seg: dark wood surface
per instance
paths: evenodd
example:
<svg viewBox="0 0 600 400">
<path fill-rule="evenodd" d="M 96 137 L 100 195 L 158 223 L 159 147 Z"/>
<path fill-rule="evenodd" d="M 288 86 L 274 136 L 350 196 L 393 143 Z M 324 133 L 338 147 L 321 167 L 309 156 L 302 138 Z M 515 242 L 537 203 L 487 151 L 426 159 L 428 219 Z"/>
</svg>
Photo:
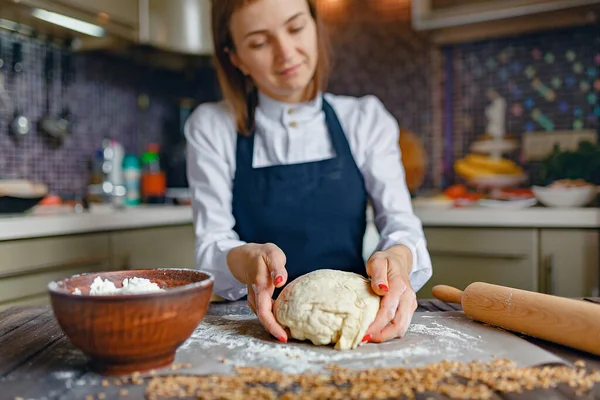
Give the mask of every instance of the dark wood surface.
<svg viewBox="0 0 600 400">
<path fill-rule="evenodd" d="M 113 378 L 102 378 L 88 370 L 86 357 L 66 339 L 56 321 L 50 307 L 14 307 L 0 313 L 0 399 L 37 399 L 60 400 L 81 399 L 143 399 L 145 395 L 145 381 L 125 384 Z M 578 397 L 566 384 L 552 390 L 539 390 L 517 394 L 496 395 L 494 399 L 520 400 L 525 399 L 563 400 L 568 399 L 600 399 L 600 385 L 596 385 L 589 394 Z M 569 361 L 584 360 L 589 370 L 600 370 L 600 357 L 595 356 L 524 336 L 521 337 Z M 418 312 L 443 311 L 453 311 L 460 310 L 460 305 L 445 303 L 438 300 L 419 300 Z M 233 303 L 212 303 L 206 315 L 226 315 L 247 307 L 242 301 Z M 417 399 L 443 399 L 448 397 L 429 393 Z M 583 300 L 600 304 L 600 298 L 589 298 Z"/>
</svg>

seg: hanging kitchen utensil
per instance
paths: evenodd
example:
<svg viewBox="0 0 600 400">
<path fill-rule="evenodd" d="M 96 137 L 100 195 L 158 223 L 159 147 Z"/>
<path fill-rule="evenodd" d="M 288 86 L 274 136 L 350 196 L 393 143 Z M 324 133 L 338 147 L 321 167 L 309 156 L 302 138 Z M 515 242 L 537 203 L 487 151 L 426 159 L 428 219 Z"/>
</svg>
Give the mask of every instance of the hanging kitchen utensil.
<svg viewBox="0 0 600 400">
<path fill-rule="evenodd" d="M 44 64 L 45 82 L 46 100 L 45 115 L 40 119 L 39 124 L 41 131 L 45 133 L 57 145 L 61 143 L 64 133 L 64 124 L 59 123 L 59 119 L 52 116 L 51 111 L 52 92 L 54 76 L 54 48 L 50 40 L 47 46 L 45 61 Z"/>
<path fill-rule="evenodd" d="M 9 95 L 4 85 L 5 81 L 5 77 L 4 73 L 6 69 L 6 59 L 4 49 L 4 39 L 2 35 L 0 35 L 0 98 L 6 111 L 8 115 L 12 114 L 13 110 L 13 105 Z"/>
<path fill-rule="evenodd" d="M 67 40 L 65 44 L 65 48 L 61 55 L 61 96 L 63 104 L 63 108 L 58 121 L 59 126 L 62 128 L 65 134 L 71 133 L 72 123 L 72 116 L 70 112 L 67 95 L 73 70 L 72 65 L 72 58 L 70 50 L 70 40 Z"/>
<path fill-rule="evenodd" d="M 18 138 L 28 134 L 30 129 L 30 123 L 26 116 L 22 113 L 20 105 L 24 75 L 23 76 L 24 66 L 22 48 L 22 42 L 18 39 L 13 44 L 13 67 L 16 97 L 15 102 L 13 119 L 10 123 L 9 130 L 13 137 Z"/>
<path fill-rule="evenodd" d="M 53 63 L 54 63 L 52 50 L 50 42 L 46 49 L 46 54 L 44 63 L 43 76 L 45 80 L 45 95 L 46 99 L 45 106 L 45 113 L 40 120 L 39 124 L 41 129 L 45 132 L 53 130 L 54 120 L 51 114 L 50 106 L 51 98 L 51 85 L 53 70 Z"/>
</svg>

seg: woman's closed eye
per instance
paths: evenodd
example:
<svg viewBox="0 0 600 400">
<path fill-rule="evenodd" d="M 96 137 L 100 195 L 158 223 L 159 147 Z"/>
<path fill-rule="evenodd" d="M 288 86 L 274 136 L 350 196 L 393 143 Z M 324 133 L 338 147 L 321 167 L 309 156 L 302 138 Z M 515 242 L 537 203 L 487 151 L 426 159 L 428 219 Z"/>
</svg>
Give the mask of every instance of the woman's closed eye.
<svg viewBox="0 0 600 400">
<path fill-rule="evenodd" d="M 257 42 L 251 42 L 249 46 L 252 49 L 259 49 L 263 47 L 267 44 L 267 41 L 265 40 Z"/>
<path fill-rule="evenodd" d="M 252 49 L 258 49 L 264 46 L 268 43 L 268 38 L 264 35 L 253 35 L 255 36 L 248 41 L 248 46 Z"/>
<path fill-rule="evenodd" d="M 305 27 L 305 24 L 301 24 L 303 25 L 298 25 L 290 27 L 290 32 L 294 34 L 297 33 L 301 32 Z"/>
<path fill-rule="evenodd" d="M 270 42 L 267 38 L 262 38 L 260 39 L 254 39 L 249 43 L 249 47 L 252 49 L 259 49 L 265 46 Z M 297 34 L 301 32 L 305 28 L 305 24 L 301 24 L 303 25 L 294 26 L 289 28 L 289 32 L 292 34 Z"/>
</svg>

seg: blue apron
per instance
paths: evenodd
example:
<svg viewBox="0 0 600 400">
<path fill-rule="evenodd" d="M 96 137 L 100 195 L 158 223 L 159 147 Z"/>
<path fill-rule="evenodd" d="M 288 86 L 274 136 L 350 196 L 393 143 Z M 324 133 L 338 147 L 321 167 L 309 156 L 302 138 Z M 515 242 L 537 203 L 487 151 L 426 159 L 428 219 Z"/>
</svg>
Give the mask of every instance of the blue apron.
<svg viewBox="0 0 600 400">
<path fill-rule="evenodd" d="M 249 136 L 237 134 L 236 169 L 233 185 L 232 202 L 233 215 L 236 222 L 234 228 L 242 241 L 261 244 L 269 242 L 278 245 L 286 255 L 287 283 L 306 273 L 319 269 L 333 269 L 353 272 L 366 276 L 366 270 L 362 254 L 364 233 L 366 228 L 366 212 L 367 196 L 363 177 L 354 160 L 346 137 L 335 112 L 330 104 L 323 99 L 323 108 L 326 123 L 336 155 L 328 160 L 253 168 L 254 133 Z M 276 289 L 274 296 L 278 295 L 281 289 Z"/>
</svg>

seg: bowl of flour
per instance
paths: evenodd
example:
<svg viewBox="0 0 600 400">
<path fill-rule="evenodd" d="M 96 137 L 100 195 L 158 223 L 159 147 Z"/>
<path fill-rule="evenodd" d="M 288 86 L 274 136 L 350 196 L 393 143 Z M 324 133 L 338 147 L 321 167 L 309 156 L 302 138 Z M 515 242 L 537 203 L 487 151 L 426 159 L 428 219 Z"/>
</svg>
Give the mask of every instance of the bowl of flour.
<svg viewBox="0 0 600 400">
<path fill-rule="evenodd" d="M 205 316 L 211 297 L 214 278 L 208 273 L 191 269 L 164 268 L 160 269 L 109 271 L 75 275 L 66 279 L 48 283 L 48 290 L 55 317 L 68 339 L 89 357 L 91 370 L 104 375 L 123 375 L 167 367 L 173 362 L 176 350 L 189 338 Z"/>
<path fill-rule="evenodd" d="M 137 277 L 127 278 L 123 279 L 120 287 L 108 279 L 104 279 L 100 276 L 97 276 L 89 287 L 88 295 L 106 295 L 129 294 L 139 294 L 159 292 L 165 291 L 167 289 L 162 288 L 156 283 L 146 278 Z M 78 287 L 73 290 L 72 294 L 81 295 L 83 294 L 82 290 Z"/>
</svg>

